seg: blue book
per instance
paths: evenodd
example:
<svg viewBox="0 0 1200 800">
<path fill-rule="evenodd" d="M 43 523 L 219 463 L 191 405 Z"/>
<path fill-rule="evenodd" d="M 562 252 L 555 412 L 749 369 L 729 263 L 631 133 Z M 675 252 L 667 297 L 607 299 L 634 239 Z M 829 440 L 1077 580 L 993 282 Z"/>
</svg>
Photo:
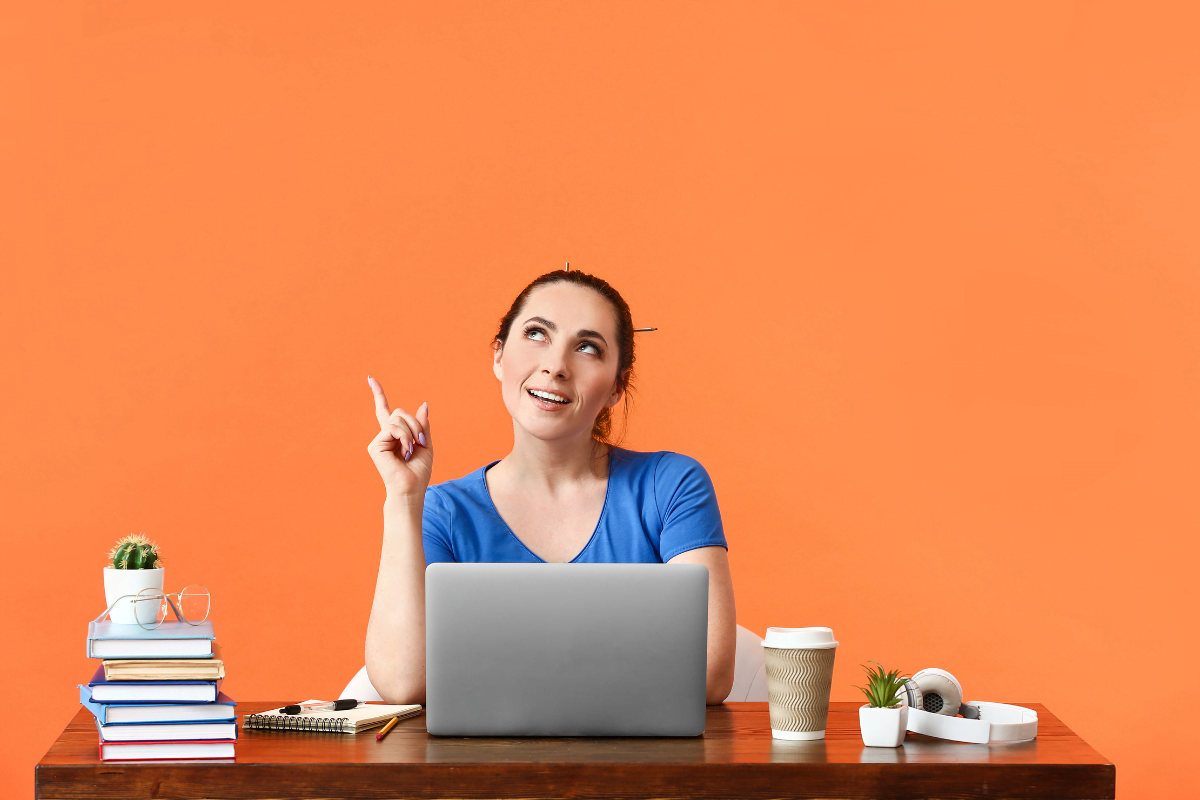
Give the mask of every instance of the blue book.
<svg viewBox="0 0 1200 800">
<path fill-rule="evenodd" d="M 155 630 L 147 630 L 136 624 L 119 624 L 107 620 L 88 622 L 87 657 L 106 659 L 197 658 L 213 658 L 213 641 L 215 637 L 212 622 L 207 620 L 195 626 L 181 621 L 165 621 Z"/>
<path fill-rule="evenodd" d="M 101 742 L 176 742 L 194 740 L 206 741 L 223 740 L 236 740 L 238 736 L 238 727 L 236 721 L 189 723 L 156 723 L 117 725 L 102 725 L 97 718 L 96 722 Z"/>
<path fill-rule="evenodd" d="M 108 681 L 104 679 L 104 669 L 102 664 L 88 684 L 92 700 L 97 703 L 124 704 L 168 703 L 173 704 L 209 703 L 216 702 L 222 681 Z"/>
<path fill-rule="evenodd" d="M 215 703 L 190 703 L 186 704 L 172 703 L 101 703 L 94 700 L 88 686 L 79 685 L 81 702 L 96 718 L 103 725 L 124 725 L 150 723 L 228 722 L 236 719 L 236 703 L 224 693 L 218 693 Z"/>
</svg>

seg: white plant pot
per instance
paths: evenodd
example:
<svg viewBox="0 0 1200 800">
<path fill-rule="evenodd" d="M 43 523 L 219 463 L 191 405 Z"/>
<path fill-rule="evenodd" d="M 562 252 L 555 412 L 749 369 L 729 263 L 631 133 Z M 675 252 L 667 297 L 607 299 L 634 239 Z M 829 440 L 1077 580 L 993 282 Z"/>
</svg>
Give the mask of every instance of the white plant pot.
<svg viewBox="0 0 1200 800">
<path fill-rule="evenodd" d="M 902 745 L 907 729 L 908 706 L 904 704 L 894 708 L 874 708 L 867 705 L 861 706 L 859 710 L 860 730 L 864 744 L 873 747 L 896 747 Z"/>
<path fill-rule="evenodd" d="M 149 588 L 164 589 L 164 568 L 148 569 L 118 569 L 106 566 L 103 571 L 106 606 L 111 606 L 121 595 L 135 595 L 143 589 Z M 136 607 L 132 605 L 131 600 L 127 598 L 119 602 L 109 613 L 110 620 L 118 624 L 138 624 L 139 620 L 135 617 L 135 613 L 140 616 L 143 623 L 153 623 L 157 617 L 158 610 L 153 603 L 139 603 Z"/>
</svg>

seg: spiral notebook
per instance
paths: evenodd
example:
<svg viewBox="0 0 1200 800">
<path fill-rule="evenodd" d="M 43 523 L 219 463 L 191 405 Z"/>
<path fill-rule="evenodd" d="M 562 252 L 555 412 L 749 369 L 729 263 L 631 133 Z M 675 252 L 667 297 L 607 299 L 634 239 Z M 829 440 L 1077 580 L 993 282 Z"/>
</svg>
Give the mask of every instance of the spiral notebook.
<svg viewBox="0 0 1200 800">
<path fill-rule="evenodd" d="M 293 715 L 283 714 L 279 708 L 260 713 L 243 715 L 243 725 L 244 729 L 288 730 L 355 734 L 383 724 L 395 717 L 403 719 L 419 714 L 423 707 L 419 705 L 366 704 L 354 709 L 339 711 L 319 711 Z M 306 702 L 318 703 L 323 701 L 311 700 Z"/>
</svg>

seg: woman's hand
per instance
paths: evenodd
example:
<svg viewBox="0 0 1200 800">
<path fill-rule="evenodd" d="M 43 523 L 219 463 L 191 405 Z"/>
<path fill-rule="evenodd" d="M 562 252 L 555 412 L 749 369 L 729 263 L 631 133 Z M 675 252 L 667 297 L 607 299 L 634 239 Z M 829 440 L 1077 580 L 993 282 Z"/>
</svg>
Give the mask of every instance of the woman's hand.
<svg viewBox="0 0 1200 800">
<path fill-rule="evenodd" d="M 399 408 L 391 410 L 381 385 L 373 378 L 367 377 L 374 396 L 376 415 L 381 428 L 380 432 L 369 444 L 368 451 L 384 482 L 389 499 L 414 498 L 422 500 L 431 477 L 433 456 L 428 403 L 423 403 L 413 416 Z"/>
</svg>

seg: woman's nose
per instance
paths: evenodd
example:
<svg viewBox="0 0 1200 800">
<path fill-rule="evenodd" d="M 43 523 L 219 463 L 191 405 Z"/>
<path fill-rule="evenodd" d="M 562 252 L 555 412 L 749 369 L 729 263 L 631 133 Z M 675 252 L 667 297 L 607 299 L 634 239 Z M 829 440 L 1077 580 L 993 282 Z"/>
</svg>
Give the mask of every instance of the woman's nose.
<svg viewBox="0 0 1200 800">
<path fill-rule="evenodd" d="M 551 349 L 547 353 L 542 366 L 542 372 L 553 377 L 558 377 L 565 378 L 569 375 L 565 353 Z"/>
</svg>

